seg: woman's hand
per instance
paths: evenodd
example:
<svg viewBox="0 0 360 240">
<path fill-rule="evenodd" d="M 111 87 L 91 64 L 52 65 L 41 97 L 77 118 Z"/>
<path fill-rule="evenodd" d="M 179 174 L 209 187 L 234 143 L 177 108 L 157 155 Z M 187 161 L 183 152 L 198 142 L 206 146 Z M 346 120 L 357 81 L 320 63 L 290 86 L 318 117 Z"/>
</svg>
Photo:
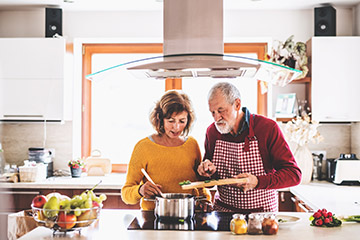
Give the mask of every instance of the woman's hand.
<svg viewBox="0 0 360 240">
<path fill-rule="evenodd" d="M 148 181 L 142 185 L 139 190 L 139 192 L 143 197 L 148 198 L 152 198 L 154 196 L 160 196 L 162 192 L 161 190 L 162 186 L 157 184 L 155 185 Z"/>
<path fill-rule="evenodd" d="M 213 210 L 213 206 L 211 202 L 207 200 L 201 200 L 203 201 L 199 201 L 196 205 L 195 209 L 198 210 L 202 211 L 203 212 L 212 212 Z"/>
<path fill-rule="evenodd" d="M 197 170 L 200 176 L 209 177 L 211 177 L 216 171 L 216 167 L 210 160 L 206 159 L 200 163 Z"/>
</svg>

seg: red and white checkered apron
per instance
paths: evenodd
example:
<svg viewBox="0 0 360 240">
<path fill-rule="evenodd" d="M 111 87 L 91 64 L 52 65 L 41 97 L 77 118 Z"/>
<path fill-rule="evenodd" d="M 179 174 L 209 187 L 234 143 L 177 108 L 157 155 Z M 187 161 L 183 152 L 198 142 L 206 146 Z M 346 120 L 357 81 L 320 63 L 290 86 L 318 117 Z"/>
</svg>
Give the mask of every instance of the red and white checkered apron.
<svg viewBox="0 0 360 240">
<path fill-rule="evenodd" d="M 213 159 L 212 161 L 216 167 L 220 179 L 231 178 L 241 173 L 250 173 L 256 176 L 261 176 L 266 175 L 261 156 L 259 151 L 258 142 L 253 132 L 253 116 L 251 115 L 250 119 L 249 134 L 243 143 L 237 143 L 220 140 L 216 141 Z M 255 189 L 250 190 L 245 193 L 240 190 L 242 189 L 229 185 L 225 185 L 221 186 L 217 186 L 218 192 L 215 198 L 214 210 L 230 212 L 238 211 L 253 212 L 273 212 L 278 211 L 278 195 L 277 190 Z"/>
</svg>

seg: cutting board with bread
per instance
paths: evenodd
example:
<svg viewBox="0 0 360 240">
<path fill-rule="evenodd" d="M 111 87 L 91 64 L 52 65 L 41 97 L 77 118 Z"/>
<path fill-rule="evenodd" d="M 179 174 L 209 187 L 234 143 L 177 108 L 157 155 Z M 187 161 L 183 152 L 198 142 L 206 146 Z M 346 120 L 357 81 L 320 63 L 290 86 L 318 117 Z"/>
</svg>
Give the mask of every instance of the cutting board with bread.
<svg viewBox="0 0 360 240">
<path fill-rule="evenodd" d="M 110 159 L 101 157 L 101 152 L 98 150 L 94 150 L 90 153 L 92 155 L 85 159 L 85 165 L 86 171 L 88 176 L 103 176 L 111 173 L 112 169 L 111 163 Z"/>
<path fill-rule="evenodd" d="M 210 187 L 218 185 L 226 185 L 244 183 L 248 182 L 248 178 L 228 178 L 226 179 L 212 180 L 208 180 L 202 181 L 192 182 L 188 184 L 184 184 L 181 186 L 183 190 L 184 189 L 190 189 L 206 187 Z"/>
</svg>

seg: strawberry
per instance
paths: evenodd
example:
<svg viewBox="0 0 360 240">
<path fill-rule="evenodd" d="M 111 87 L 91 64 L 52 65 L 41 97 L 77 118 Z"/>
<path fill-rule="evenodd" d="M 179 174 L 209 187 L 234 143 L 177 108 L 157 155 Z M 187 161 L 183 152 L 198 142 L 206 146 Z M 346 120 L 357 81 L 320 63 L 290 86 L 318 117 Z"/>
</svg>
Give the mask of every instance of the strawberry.
<svg viewBox="0 0 360 240">
<path fill-rule="evenodd" d="M 320 219 L 319 219 L 315 221 L 315 225 L 319 226 L 323 225 L 323 221 Z"/>
<path fill-rule="evenodd" d="M 330 223 L 330 219 L 329 218 L 325 218 L 324 221 L 325 225 L 326 224 Z"/>
<path fill-rule="evenodd" d="M 315 212 L 313 215 L 314 218 L 317 219 L 321 217 L 321 213 L 319 212 Z"/>
<path fill-rule="evenodd" d="M 332 217 L 332 212 L 328 212 L 328 217 Z"/>
</svg>

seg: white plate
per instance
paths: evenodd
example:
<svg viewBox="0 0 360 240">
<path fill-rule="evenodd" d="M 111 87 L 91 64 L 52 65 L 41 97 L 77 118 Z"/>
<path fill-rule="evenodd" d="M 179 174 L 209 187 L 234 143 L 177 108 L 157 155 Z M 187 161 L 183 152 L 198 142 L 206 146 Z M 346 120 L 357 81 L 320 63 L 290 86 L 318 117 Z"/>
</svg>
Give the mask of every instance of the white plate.
<svg viewBox="0 0 360 240">
<path fill-rule="evenodd" d="M 277 219 L 279 223 L 279 227 L 282 228 L 290 227 L 292 226 L 301 220 L 301 218 L 293 216 L 287 215 L 277 215 L 276 218 Z"/>
</svg>

